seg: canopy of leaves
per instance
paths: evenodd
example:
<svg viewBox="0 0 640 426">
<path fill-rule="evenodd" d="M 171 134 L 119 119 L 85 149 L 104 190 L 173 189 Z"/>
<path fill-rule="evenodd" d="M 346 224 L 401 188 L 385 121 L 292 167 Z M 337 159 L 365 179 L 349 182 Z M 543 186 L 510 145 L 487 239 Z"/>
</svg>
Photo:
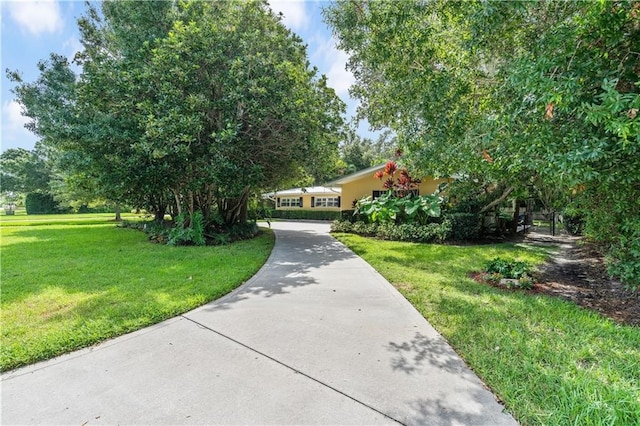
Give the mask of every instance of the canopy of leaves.
<svg viewBox="0 0 640 426">
<path fill-rule="evenodd" d="M 485 187 L 506 188 L 503 193 L 512 196 L 532 187 L 546 196 L 559 189 L 575 198 L 587 219 L 587 232 L 611 250 L 613 269 L 629 282 L 640 283 L 640 154 L 640 1 L 568 2 L 434 1 L 338 1 L 325 10 L 325 16 L 339 41 L 339 46 L 351 55 L 348 65 L 357 79 L 351 93 L 362 102 L 360 112 L 376 127 L 388 126 L 397 133 L 405 152 L 404 162 L 422 174 L 463 174 Z"/>
<path fill-rule="evenodd" d="M 49 63 L 41 63 L 41 78 L 34 83 L 22 83 L 14 90 L 33 120 L 32 128 L 66 153 L 70 164 L 100 184 L 108 198 L 149 208 L 162 214 L 172 204 L 176 213 L 201 211 L 208 223 L 217 209 L 226 223 L 246 220 L 246 200 L 251 191 L 275 186 L 303 170 L 313 175 L 325 173 L 335 156 L 344 105 L 314 68 L 310 68 L 302 40 L 287 29 L 264 1 L 238 2 L 131 2 L 103 1 L 100 12 L 93 8 L 79 22 L 84 49 L 77 57 L 83 72 L 77 79 L 62 58 L 53 55 Z"/>
</svg>

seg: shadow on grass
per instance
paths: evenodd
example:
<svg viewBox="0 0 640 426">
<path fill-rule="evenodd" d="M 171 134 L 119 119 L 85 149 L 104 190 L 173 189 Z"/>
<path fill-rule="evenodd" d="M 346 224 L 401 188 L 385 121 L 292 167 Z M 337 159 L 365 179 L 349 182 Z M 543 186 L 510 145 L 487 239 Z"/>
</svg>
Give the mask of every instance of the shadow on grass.
<svg viewBox="0 0 640 426">
<path fill-rule="evenodd" d="M 472 281 L 466 274 L 478 269 L 495 256 L 541 260 L 549 249 L 509 244 L 458 248 L 453 247 L 373 242 L 354 239 L 348 241 L 356 252 L 365 251 L 364 257 L 393 283 L 400 282 L 398 288 L 408 299 L 435 327 L 484 380 L 504 401 L 520 422 L 527 424 L 555 422 L 562 424 L 633 424 L 640 416 L 640 399 L 637 367 L 640 363 L 640 334 L 637 327 L 622 326 L 569 302 L 543 295 L 498 289 Z M 419 338 L 392 347 L 398 353 L 395 367 L 408 373 L 425 361 L 422 349 L 428 346 Z M 420 419 L 427 418 L 444 407 L 436 400 L 415 401 Z M 463 417 L 456 417 L 461 423 L 467 423 Z"/>
</svg>

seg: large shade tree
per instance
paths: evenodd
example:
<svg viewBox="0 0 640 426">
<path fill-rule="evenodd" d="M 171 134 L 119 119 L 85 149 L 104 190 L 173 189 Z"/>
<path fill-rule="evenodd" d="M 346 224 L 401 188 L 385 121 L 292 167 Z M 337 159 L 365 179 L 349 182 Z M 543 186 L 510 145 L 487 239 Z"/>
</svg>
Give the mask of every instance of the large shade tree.
<svg viewBox="0 0 640 426">
<path fill-rule="evenodd" d="M 357 79 L 351 93 L 362 101 L 360 113 L 376 127 L 388 126 L 397 132 L 407 163 L 421 173 L 466 175 L 496 192 L 481 209 L 527 188 L 549 193 L 551 187 L 573 197 L 587 218 L 587 232 L 611 254 L 611 269 L 631 284 L 640 284 L 640 152 L 640 78 L 640 4 L 636 1 L 568 2 L 507 2 L 495 1 L 455 2 L 436 0 L 399 2 L 383 1 L 338 0 L 324 12 L 339 41 L 339 46 L 350 54 L 349 66 Z"/>
<path fill-rule="evenodd" d="M 76 57 L 83 71 L 76 79 L 65 59 L 55 55 L 41 65 L 41 77 L 34 83 L 21 82 L 18 73 L 9 73 L 19 84 L 15 91 L 32 121 L 31 128 L 65 153 L 68 164 L 97 182 L 108 198 L 151 209 L 161 219 L 168 208 L 191 215 L 200 210 L 209 224 L 216 217 L 228 225 L 246 221 L 247 200 L 252 191 L 276 186 L 301 170 L 320 175 L 328 170 L 335 155 L 344 105 L 308 61 L 302 40 L 287 29 L 264 1 L 238 2 L 176 2 L 172 1 L 138 2 L 103 1 L 98 10 L 90 6 L 88 14 L 79 20 L 84 50 Z"/>
</svg>

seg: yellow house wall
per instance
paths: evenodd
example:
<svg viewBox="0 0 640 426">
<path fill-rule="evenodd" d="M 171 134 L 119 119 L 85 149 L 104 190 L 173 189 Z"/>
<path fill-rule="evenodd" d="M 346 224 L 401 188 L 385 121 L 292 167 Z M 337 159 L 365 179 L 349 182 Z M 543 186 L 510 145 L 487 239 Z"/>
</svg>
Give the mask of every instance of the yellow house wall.
<svg viewBox="0 0 640 426">
<path fill-rule="evenodd" d="M 373 173 L 369 176 L 364 176 L 357 180 L 347 183 L 341 185 L 342 191 L 342 203 L 341 201 L 342 210 L 349 210 L 353 209 L 353 202 L 367 196 L 371 196 L 374 190 L 384 190 L 383 187 L 384 178 L 382 181 L 373 177 Z M 425 177 L 421 182 L 418 188 L 420 195 L 432 194 L 438 187 L 440 183 L 448 181 L 448 179 L 434 179 L 430 177 Z"/>
<path fill-rule="evenodd" d="M 302 210 L 325 211 L 340 211 L 340 207 L 311 207 L 311 201 L 312 197 L 331 197 L 340 196 L 340 194 L 333 193 L 327 194 L 308 194 L 306 193 L 301 195 L 303 199 L 303 207 L 278 207 L 276 202 L 276 210 Z M 299 198 L 300 196 L 288 196 L 285 195 L 277 197 L 281 198 Z"/>
</svg>

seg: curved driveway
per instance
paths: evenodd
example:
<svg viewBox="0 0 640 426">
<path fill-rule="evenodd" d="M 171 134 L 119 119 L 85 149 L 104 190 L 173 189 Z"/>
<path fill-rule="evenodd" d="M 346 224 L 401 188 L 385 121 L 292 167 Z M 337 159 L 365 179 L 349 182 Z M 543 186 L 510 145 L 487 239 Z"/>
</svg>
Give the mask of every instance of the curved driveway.
<svg viewBox="0 0 640 426">
<path fill-rule="evenodd" d="M 369 265 L 328 234 L 328 224 L 304 222 L 275 222 L 276 244 L 268 262 L 252 279 L 229 295 L 176 318 L 81 351 L 4 374 L 1 386 L 2 424 L 340 424 L 491 425 L 516 423 L 444 340 L 396 290 Z"/>
</svg>

